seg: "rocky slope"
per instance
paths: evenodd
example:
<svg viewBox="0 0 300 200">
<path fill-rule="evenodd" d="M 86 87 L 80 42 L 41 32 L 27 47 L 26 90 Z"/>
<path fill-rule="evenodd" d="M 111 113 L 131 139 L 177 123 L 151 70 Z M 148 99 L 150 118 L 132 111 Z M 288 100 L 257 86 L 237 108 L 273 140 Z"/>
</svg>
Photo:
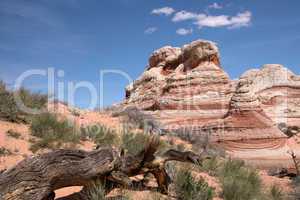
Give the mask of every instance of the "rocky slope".
<svg viewBox="0 0 300 200">
<path fill-rule="evenodd" d="M 282 65 L 274 64 L 265 65 L 258 69 L 250 70 L 245 73 L 237 80 L 231 80 L 221 66 L 218 48 L 215 43 L 210 41 L 198 40 L 179 48 L 167 46 L 156 51 L 149 57 L 149 65 L 140 78 L 126 88 L 126 97 L 123 106 L 135 106 L 153 116 L 161 122 L 168 130 L 187 129 L 195 135 L 210 134 L 213 141 L 279 138 L 287 137 L 276 127 L 280 122 L 290 126 L 294 126 L 300 123 L 300 77 L 294 74 Z"/>
</svg>

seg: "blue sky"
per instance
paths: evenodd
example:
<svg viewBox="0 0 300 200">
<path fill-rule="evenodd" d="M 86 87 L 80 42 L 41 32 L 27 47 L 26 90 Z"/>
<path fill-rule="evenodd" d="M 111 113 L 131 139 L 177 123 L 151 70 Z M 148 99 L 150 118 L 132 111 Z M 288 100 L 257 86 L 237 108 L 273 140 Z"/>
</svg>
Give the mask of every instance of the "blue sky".
<svg viewBox="0 0 300 200">
<path fill-rule="evenodd" d="M 46 69 L 51 66 L 57 70 L 64 70 L 65 78 L 56 80 L 67 82 L 91 81 L 99 90 L 99 69 L 115 69 L 127 72 L 134 80 L 144 71 L 149 56 L 152 51 L 166 45 L 179 46 L 197 39 L 203 39 L 212 40 L 218 43 L 222 59 L 222 66 L 232 78 L 237 78 L 249 68 L 257 68 L 266 63 L 279 63 L 286 66 L 296 73 L 300 74 L 300 15 L 300 0 L 262 0 L 258 1 L 232 0 L 219 1 L 213 0 L 87 0 L 0 0 L 0 78 L 12 86 L 17 77 L 23 72 L 29 69 Z M 124 87 L 129 83 L 123 78 L 116 75 L 106 75 L 104 81 L 104 104 L 108 105 L 122 100 L 124 96 Z M 25 85 L 32 90 L 44 92 L 48 89 L 45 77 L 35 77 L 26 81 Z M 89 94 L 82 88 L 76 94 L 76 106 L 86 107 L 89 100 Z"/>
</svg>

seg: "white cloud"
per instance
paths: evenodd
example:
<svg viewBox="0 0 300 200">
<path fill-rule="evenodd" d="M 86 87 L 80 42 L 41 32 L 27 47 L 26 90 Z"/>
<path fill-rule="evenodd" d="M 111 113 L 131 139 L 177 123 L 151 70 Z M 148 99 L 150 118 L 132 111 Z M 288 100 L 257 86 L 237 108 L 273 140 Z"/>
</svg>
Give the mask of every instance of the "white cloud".
<svg viewBox="0 0 300 200">
<path fill-rule="evenodd" d="M 194 23 L 197 24 L 199 28 L 204 27 L 216 27 L 227 26 L 231 25 L 231 22 L 229 17 L 225 15 L 213 16 L 205 15 L 203 15 L 198 17 L 196 22 Z"/>
<path fill-rule="evenodd" d="M 217 9 L 222 9 L 223 7 L 223 6 L 215 2 L 215 3 L 212 4 L 208 6 L 208 8 Z"/>
<path fill-rule="evenodd" d="M 252 18 L 252 12 L 248 11 L 241 12 L 236 15 L 231 16 L 229 15 L 211 15 L 203 13 L 197 13 L 184 10 L 180 11 L 175 13 L 172 19 L 173 22 L 179 22 L 186 21 L 190 20 L 194 24 L 198 26 L 198 28 L 208 27 L 212 28 L 221 27 L 225 27 L 229 29 L 244 27 L 250 26 Z M 154 9 L 151 14 L 159 14 L 170 15 L 176 11 L 172 8 L 168 7 L 158 9 Z M 219 3 L 214 3 L 209 6 L 211 8 L 217 9 L 221 9 L 222 7 Z M 156 31 L 156 29 L 154 30 L 150 29 L 147 31 L 146 29 L 145 33 L 152 33 Z M 179 33 L 184 33 L 181 28 Z"/>
<path fill-rule="evenodd" d="M 184 35 L 182 36 L 187 35 L 188 35 L 193 33 L 193 29 L 189 29 L 181 28 L 179 29 L 175 32 L 179 35 Z"/>
<path fill-rule="evenodd" d="M 204 15 L 198 16 L 196 21 L 195 24 L 198 25 L 199 28 L 206 27 L 222 27 L 235 28 L 249 26 L 251 22 L 252 15 L 250 11 L 246 11 L 242 13 L 239 13 L 235 16 L 222 15 L 216 16 Z"/>
<path fill-rule="evenodd" d="M 198 16 L 198 14 L 190 12 L 183 10 L 181 11 L 176 13 L 174 17 L 172 19 L 173 22 L 178 22 L 192 19 L 196 19 Z"/>
<path fill-rule="evenodd" d="M 162 7 L 164 8 L 160 8 L 152 10 L 151 14 L 152 13 L 153 14 L 160 15 L 164 15 L 168 16 L 174 13 L 175 11 L 173 8 L 169 7 Z"/>
<path fill-rule="evenodd" d="M 146 34 L 152 34 L 158 30 L 158 28 L 156 27 L 151 27 L 147 28 L 144 32 Z"/>
<path fill-rule="evenodd" d="M 235 28 L 249 26 L 251 22 L 252 14 L 250 11 L 246 11 L 241 13 L 239 13 L 235 16 L 221 15 L 209 15 L 201 13 L 199 14 L 182 10 L 184 11 L 177 12 L 172 19 L 173 22 L 177 22 L 189 20 L 193 20 L 194 24 L 198 25 L 199 28 L 206 27 L 222 27 Z"/>
<path fill-rule="evenodd" d="M 238 13 L 237 16 L 231 18 L 232 25 L 231 28 L 236 28 L 245 26 L 249 26 L 251 22 L 252 14 L 250 11 L 246 11 L 242 13 Z"/>
</svg>

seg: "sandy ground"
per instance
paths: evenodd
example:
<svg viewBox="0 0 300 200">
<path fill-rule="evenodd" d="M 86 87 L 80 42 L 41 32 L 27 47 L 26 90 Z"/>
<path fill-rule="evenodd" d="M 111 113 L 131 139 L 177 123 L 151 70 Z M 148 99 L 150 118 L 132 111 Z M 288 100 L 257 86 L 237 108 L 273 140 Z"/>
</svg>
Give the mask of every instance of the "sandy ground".
<svg viewBox="0 0 300 200">
<path fill-rule="evenodd" d="M 81 191 L 82 187 L 78 186 L 74 186 L 76 187 L 68 187 L 60 189 L 55 191 L 56 197 L 57 198 L 59 198 L 67 196 Z"/>
<path fill-rule="evenodd" d="M 28 156 L 32 155 L 32 154 L 29 150 L 29 145 L 28 141 L 29 137 L 29 131 L 27 126 L 25 125 L 15 124 L 13 123 L 0 121 L 0 147 L 4 148 L 10 151 L 12 155 L 6 156 L 0 156 L 0 170 L 2 170 L 13 166 Z M 7 133 L 8 130 L 12 130 L 21 134 L 21 135 L 18 139 L 8 136 Z"/>
</svg>

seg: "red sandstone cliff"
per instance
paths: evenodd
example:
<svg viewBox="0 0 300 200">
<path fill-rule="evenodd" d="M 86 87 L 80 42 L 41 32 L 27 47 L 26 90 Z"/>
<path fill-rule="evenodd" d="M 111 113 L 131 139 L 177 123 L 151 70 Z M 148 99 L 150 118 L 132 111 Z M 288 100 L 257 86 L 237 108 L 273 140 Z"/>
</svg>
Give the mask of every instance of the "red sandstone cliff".
<svg viewBox="0 0 300 200">
<path fill-rule="evenodd" d="M 209 41 L 199 40 L 186 45 L 181 48 L 176 48 L 168 46 L 155 51 L 151 56 L 149 60 L 149 65 L 144 73 L 133 83 L 126 88 L 126 99 L 123 104 L 126 106 L 135 106 L 158 119 L 167 129 L 174 130 L 180 128 L 187 128 L 196 134 L 210 134 L 215 141 L 228 140 L 262 139 L 271 138 L 282 138 L 287 137 L 277 128 L 277 124 L 282 123 L 289 125 L 295 125 L 300 123 L 300 77 L 294 74 L 283 66 L 277 64 L 265 65 L 260 69 L 251 70 L 246 72 L 236 81 L 231 80 L 221 67 L 219 53 L 218 49 L 215 43 Z"/>
</svg>

